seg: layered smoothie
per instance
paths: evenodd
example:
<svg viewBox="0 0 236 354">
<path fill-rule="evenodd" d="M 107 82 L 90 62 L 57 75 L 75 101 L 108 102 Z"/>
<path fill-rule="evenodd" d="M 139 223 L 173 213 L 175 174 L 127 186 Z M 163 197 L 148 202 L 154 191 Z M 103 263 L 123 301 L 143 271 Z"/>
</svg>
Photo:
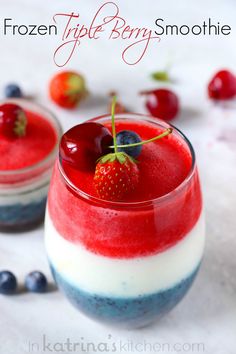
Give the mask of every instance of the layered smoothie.
<svg viewBox="0 0 236 354">
<path fill-rule="evenodd" d="M 121 201 L 117 202 L 99 199 L 94 186 L 94 171 L 83 171 L 59 160 L 56 163 L 50 188 L 46 221 L 46 246 L 52 271 L 59 286 L 73 304 L 86 314 L 101 321 L 133 327 L 141 327 L 151 322 L 168 311 L 176 305 L 188 290 L 198 270 L 202 257 L 204 245 L 204 224 L 202 212 L 202 201 L 199 180 L 194 158 L 194 153 L 189 143 L 175 128 L 172 134 L 160 140 L 143 145 L 141 154 L 137 157 L 140 176 L 138 186 Z M 127 130 L 137 133 L 144 141 L 163 132 L 167 126 L 164 122 L 130 114 L 125 117 L 119 115 L 116 120 L 116 132 Z M 110 119 L 105 117 L 98 121 L 111 130 Z"/>
<path fill-rule="evenodd" d="M 19 114 L 23 114 L 26 121 L 25 132 L 21 136 L 17 136 L 6 131 L 6 129 L 0 129 L 0 153 L 1 157 L 0 162 L 0 229 L 3 231 L 20 231 L 31 227 L 43 220 L 49 181 L 51 173 L 52 165 L 54 161 L 60 134 L 60 128 L 56 120 L 45 110 L 38 106 L 23 100 L 16 100 L 13 105 L 23 111 Z M 0 115 L 4 114 L 4 118 L 11 120 L 12 109 L 11 111 L 12 100 L 8 103 L 0 106 Z"/>
</svg>

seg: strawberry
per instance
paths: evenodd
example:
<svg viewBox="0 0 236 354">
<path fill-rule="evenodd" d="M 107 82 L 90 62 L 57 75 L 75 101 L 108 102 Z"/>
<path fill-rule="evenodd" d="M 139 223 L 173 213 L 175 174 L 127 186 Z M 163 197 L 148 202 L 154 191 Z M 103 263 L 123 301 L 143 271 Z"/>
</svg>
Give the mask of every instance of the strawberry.
<svg viewBox="0 0 236 354">
<path fill-rule="evenodd" d="M 9 138 L 15 138 L 24 136 L 26 132 L 27 119 L 25 113 L 21 107 L 15 104 L 10 103 L 6 103 L 0 106 L 0 133 Z"/>
<path fill-rule="evenodd" d="M 66 71 L 56 74 L 51 80 L 49 86 L 49 93 L 52 100 L 58 105 L 64 108 L 73 109 L 77 107 L 80 102 L 87 94 L 87 92 L 84 78 L 79 74 L 75 72 L 71 71 Z"/>
<path fill-rule="evenodd" d="M 131 192 L 137 187 L 139 180 L 139 170 L 137 165 L 133 159 L 125 153 L 121 152 L 116 152 L 103 156 L 97 163 L 95 172 L 94 181 L 95 188 L 100 198 L 111 201 L 120 201 L 124 200 L 125 195 Z"/>
</svg>

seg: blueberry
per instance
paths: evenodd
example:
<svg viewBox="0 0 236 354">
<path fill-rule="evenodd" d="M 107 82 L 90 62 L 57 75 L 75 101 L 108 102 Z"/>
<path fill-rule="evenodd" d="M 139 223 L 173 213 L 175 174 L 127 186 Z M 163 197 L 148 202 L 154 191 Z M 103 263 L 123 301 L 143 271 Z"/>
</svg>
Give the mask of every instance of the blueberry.
<svg viewBox="0 0 236 354">
<path fill-rule="evenodd" d="M 12 83 L 13 84 L 8 84 L 5 88 L 5 97 L 8 98 L 21 98 L 23 95 L 20 87 L 16 84 Z"/>
<path fill-rule="evenodd" d="M 43 273 L 39 271 L 33 271 L 27 275 L 25 281 L 25 285 L 28 290 L 32 292 L 38 293 L 42 293 L 46 291 L 47 287 L 48 284 L 47 279 Z"/>
<path fill-rule="evenodd" d="M 141 142 L 141 140 L 140 136 L 136 133 L 132 131 L 127 130 L 123 130 L 117 134 L 117 145 L 121 145 L 132 144 Z M 119 148 L 118 147 L 118 151 L 121 151 L 126 153 L 132 157 L 136 158 L 141 152 L 142 148 L 141 144 L 140 146 L 133 147 Z"/>
<path fill-rule="evenodd" d="M 0 293 L 5 295 L 12 294 L 16 291 L 17 285 L 17 281 L 15 276 L 12 272 L 8 271 L 1 271 L 0 274 Z"/>
</svg>

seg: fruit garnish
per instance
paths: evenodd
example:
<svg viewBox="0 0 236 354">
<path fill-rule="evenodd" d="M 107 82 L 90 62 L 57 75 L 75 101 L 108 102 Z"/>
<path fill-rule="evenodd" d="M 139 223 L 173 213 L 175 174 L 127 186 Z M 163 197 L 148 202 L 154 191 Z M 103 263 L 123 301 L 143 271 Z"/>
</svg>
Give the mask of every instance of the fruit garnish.
<svg viewBox="0 0 236 354">
<path fill-rule="evenodd" d="M 165 130 L 160 134 L 154 137 L 147 140 L 144 140 L 140 142 L 130 144 L 122 145 L 117 145 L 117 149 L 122 148 L 122 149 L 127 148 L 136 147 L 144 145 L 161 139 L 162 138 L 166 137 L 170 134 L 171 134 L 173 130 L 172 128 L 168 128 Z M 108 147 L 110 148 L 114 148 L 114 145 L 110 146 Z"/>
<path fill-rule="evenodd" d="M 162 70 L 164 71 L 157 71 L 151 74 L 152 79 L 157 80 L 155 81 L 165 82 L 169 82 L 170 80 L 169 74 L 167 70 Z"/>
<path fill-rule="evenodd" d="M 158 140 L 172 133 L 172 128 L 168 128 L 164 132 L 153 138 L 143 141 L 141 139 L 135 132 L 129 131 L 122 131 L 116 135 L 115 120 L 115 114 L 116 96 L 113 97 L 112 112 L 112 127 L 113 145 L 108 147 L 114 149 L 114 153 L 107 154 L 99 159 L 95 170 L 94 185 L 98 195 L 102 199 L 113 201 L 119 201 L 123 200 L 125 195 L 136 189 L 139 182 L 139 170 L 135 159 L 123 150 L 134 149 L 131 153 L 136 155 L 141 152 L 140 147 L 145 144 Z M 130 143 L 130 138 L 127 144 L 118 144 L 120 137 L 127 137 L 128 133 L 136 142 Z M 119 151 L 120 148 L 122 152 Z"/>
<path fill-rule="evenodd" d="M 234 98 L 236 95 L 236 77 L 234 74 L 227 70 L 221 70 L 215 74 L 211 80 L 208 85 L 208 97 L 214 100 L 225 100 Z"/>
<path fill-rule="evenodd" d="M 112 118 L 112 130 L 114 149 L 114 153 L 107 154 L 99 159 L 95 169 L 94 184 L 96 190 L 98 195 L 102 199 L 112 201 L 119 201 L 123 200 L 124 196 L 135 189 L 137 187 L 139 180 L 139 170 L 135 160 L 124 152 L 118 152 L 117 143 L 116 131 L 115 126 L 115 114 L 116 96 L 114 96 L 112 106 L 111 112 Z"/>
<path fill-rule="evenodd" d="M 126 130 L 119 132 L 116 137 L 117 141 L 117 145 L 128 145 L 128 147 L 119 147 L 118 150 L 120 152 L 124 152 L 130 156 L 134 158 L 138 157 L 140 154 L 142 149 L 142 145 L 134 146 L 129 146 L 129 145 L 141 142 L 142 141 L 139 135 L 136 133 L 132 131 Z"/>
<path fill-rule="evenodd" d="M 113 140 L 112 136 L 109 130 L 104 126 L 98 123 L 94 122 L 86 122 L 76 126 L 72 128 L 63 135 L 60 144 L 59 155 L 60 153 L 60 159 L 70 164 L 74 167 L 83 170 L 94 170 L 97 160 L 102 156 L 111 150 L 107 147 L 112 144 Z"/>
<path fill-rule="evenodd" d="M 123 200 L 124 196 L 128 193 L 132 191 L 137 187 L 139 180 L 139 170 L 137 164 L 127 154 L 120 152 L 104 156 L 98 163 L 97 162 L 94 179 L 94 184 L 97 192 L 100 198 L 111 201 L 119 201 Z"/>
<path fill-rule="evenodd" d="M 7 137 L 12 138 L 21 137 L 25 135 L 26 131 L 27 120 L 26 115 L 23 109 L 19 106 L 15 104 L 7 103 L 0 106 L 0 133 Z"/>
<path fill-rule="evenodd" d="M 174 119 L 177 115 L 179 111 L 179 100 L 176 94 L 170 90 L 166 89 L 154 89 L 156 90 L 143 91 L 139 94 L 145 95 L 147 96 L 146 103 L 146 107 L 152 116 L 168 121 Z"/>
<path fill-rule="evenodd" d="M 7 98 L 19 98 L 23 97 L 23 94 L 20 87 L 16 84 L 14 83 L 10 83 L 12 84 L 8 84 L 5 88 L 4 91 L 6 99 Z"/>
<path fill-rule="evenodd" d="M 65 71 L 57 74 L 51 79 L 49 86 L 49 91 L 51 99 L 58 105 L 63 108 L 72 109 L 76 108 L 82 100 L 86 97 L 88 92 L 86 88 L 86 84 L 83 76 L 78 73 L 71 71 Z"/>
</svg>

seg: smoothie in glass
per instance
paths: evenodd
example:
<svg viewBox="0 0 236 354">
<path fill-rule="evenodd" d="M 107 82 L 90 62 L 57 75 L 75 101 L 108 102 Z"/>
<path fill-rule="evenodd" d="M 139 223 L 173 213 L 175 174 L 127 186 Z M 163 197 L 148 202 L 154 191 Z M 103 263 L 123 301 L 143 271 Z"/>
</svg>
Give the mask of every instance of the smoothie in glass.
<svg viewBox="0 0 236 354">
<path fill-rule="evenodd" d="M 56 282 L 71 302 L 83 313 L 99 321 L 129 327 L 142 327 L 156 320 L 169 311 L 181 300 L 190 287 L 199 269 L 204 249 L 204 223 L 200 183 L 193 148 L 185 136 L 174 127 L 172 134 L 161 139 L 142 146 L 141 154 L 137 158 L 140 177 L 138 186 L 120 202 L 99 199 L 94 186 L 94 171 L 79 170 L 59 158 L 56 162 L 49 192 L 45 234 L 47 251 L 50 264 Z M 130 130 L 136 132 L 143 140 L 147 140 L 161 133 L 171 125 L 155 118 L 133 114 L 118 114 L 116 118 L 116 131 Z M 103 124 L 111 131 L 111 121 L 109 115 L 92 120 Z"/>
</svg>

